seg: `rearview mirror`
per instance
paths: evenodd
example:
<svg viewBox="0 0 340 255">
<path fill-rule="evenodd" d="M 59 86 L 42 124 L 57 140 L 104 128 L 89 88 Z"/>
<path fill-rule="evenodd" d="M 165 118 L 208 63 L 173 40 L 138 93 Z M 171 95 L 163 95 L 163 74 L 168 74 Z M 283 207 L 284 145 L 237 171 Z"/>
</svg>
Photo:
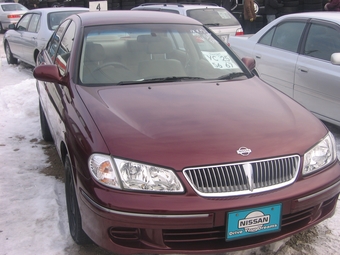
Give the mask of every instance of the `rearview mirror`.
<svg viewBox="0 0 340 255">
<path fill-rule="evenodd" d="M 8 27 L 8 29 L 13 29 L 14 31 L 15 27 L 15 24 L 9 24 Z"/>
</svg>

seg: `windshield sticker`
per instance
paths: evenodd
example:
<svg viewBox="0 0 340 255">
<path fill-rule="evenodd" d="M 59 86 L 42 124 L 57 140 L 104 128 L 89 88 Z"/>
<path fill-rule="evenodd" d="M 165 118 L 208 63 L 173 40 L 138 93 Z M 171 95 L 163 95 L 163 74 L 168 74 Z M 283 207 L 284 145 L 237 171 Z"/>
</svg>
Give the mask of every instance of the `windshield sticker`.
<svg viewBox="0 0 340 255">
<path fill-rule="evenodd" d="M 216 42 L 216 40 L 212 37 L 210 33 L 207 33 L 207 31 L 201 28 L 200 29 L 190 30 L 191 34 L 195 37 L 193 38 L 202 38 L 203 42 L 205 40 L 215 44 Z"/>
<path fill-rule="evenodd" d="M 234 69 L 239 67 L 229 55 L 227 52 L 206 52 L 202 51 L 202 52 L 205 57 L 209 62 L 215 69 Z"/>
<path fill-rule="evenodd" d="M 217 11 L 219 15 L 222 19 L 230 19 L 231 18 L 229 14 L 227 12 L 223 11 Z"/>
</svg>

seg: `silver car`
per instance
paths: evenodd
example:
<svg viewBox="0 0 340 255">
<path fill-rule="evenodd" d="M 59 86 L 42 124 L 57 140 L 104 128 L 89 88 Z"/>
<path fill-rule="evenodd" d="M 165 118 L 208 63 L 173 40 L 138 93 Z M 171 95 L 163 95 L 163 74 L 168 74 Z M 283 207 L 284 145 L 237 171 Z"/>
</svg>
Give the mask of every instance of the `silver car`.
<svg viewBox="0 0 340 255">
<path fill-rule="evenodd" d="M 9 25 L 17 23 L 24 13 L 25 13 L 29 10 L 24 6 L 22 5 L 17 3 L 7 2 L 1 2 L 0 5 L 0 33 L 6 32 L 4 31 L 7 30 Z"/>
<path fill-rule="evenodd" d="M 3 38 L 3 43 L 8 64 L 17 64 L 18 59 L 33 66 L 35 66 L 37 56 L 40 51 L 45 45 L 53 33 L 55 28 L 57 28 L 61 21 L 70 15 L 81 12 L 85 12 L 89 10 L 88 8 L 78 7 L 61 7 L 59 8 L 48 8 L 34 9 L 29 11 L 20 19 L 16 25 L 10 25 Z"/>
<path fill-rule="evenodd" d="M 229 46 L 241 57 L 248 56 L 256 59 L 256 71 L 259 77 L 264 81 L 288 95 L 303 105 L 321 119 L 334 124 L 340 126 L 340 16 L 338 12 L 307 12 L 287 15 L 280 17 L 269 24 L 252 36 L 229 37 Z"/>
<path fill-rule="evenodd" d="M 197 20 L 209 28 L 225 42 L 227 42 L 230 35 L 243 35 L 244 33 L 241 25 L 237 19 L 228 11 L 226 9 L 215 4 L 211 4 L 207 3 L 205 4 L 197 3 L 199 4 L 191 3 L 184 4 L 180 3 L 166 3 L 162 4 L 152 3 L 145 3 L 132 9 L 135 10 L 142 10 L 157 11 L 174 13 L 190 17 Z"/>
</svg>

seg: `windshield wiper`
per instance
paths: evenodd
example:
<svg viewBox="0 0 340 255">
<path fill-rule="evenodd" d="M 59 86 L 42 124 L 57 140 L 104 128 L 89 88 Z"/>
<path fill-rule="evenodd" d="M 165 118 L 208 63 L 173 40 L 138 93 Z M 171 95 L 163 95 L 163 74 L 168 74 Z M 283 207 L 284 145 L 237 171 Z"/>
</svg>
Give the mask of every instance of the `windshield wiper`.
<svg viewBox="0 0 340 255">
<path fill-rule="evenodd" d="M 220 80 L 229 80 L 243 76 L 246 76 L 246 74 L 242 72 L 232 72 L 234 73 L 230 73 L 226 75 L 221 76 L 216 79 Z"/>
<path fill-rule="evenodd" d="M 173 77 L 168 77 L 156 78 L 146 79 L 130 81 L 122 81 L 116 84 L 119 85 L 138 84 L 146 83 L 150 83 L 167 82 L 183 81 L 192 80 L 204 80 L 204 78 L 200 77 L 181 76 L 171 76 Z"/>
</svg>

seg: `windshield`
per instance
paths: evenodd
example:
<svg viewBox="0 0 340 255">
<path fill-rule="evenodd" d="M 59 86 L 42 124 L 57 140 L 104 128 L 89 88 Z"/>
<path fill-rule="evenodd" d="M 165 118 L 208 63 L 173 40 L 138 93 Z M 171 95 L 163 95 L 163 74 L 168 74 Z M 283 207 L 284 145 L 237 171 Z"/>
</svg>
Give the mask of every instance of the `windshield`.
<svg viewBox="0 0 340 255">
<path fill-rule="evenodd" d="M 243 72 L 247 71 L 238 59 L 234 59 L 233 55 L 226 46 L 223 46 L 211 36 L 203 26 L 195 26 L 171 24 L 171 29 L 168 24 L 131 24 L 129 25 L 114 25 L 86 28 L 82 49 L 79 72 L 79 78 L 82 84 L 86 85 L 109 84 L 129 84 L 155 82 L 187 81 L 193 79 L 221 79 L 236 79 L 247 78 Z"/>
<path fill-rule="evenodd" d="M 203 9 L 198 9 L 188 10 L 186 15 L 197 20 L 201 22 L 202 24 L 210 26 L 235 26 L 239 25 L 239 23 L 235 17 L 229 12 L 226 10 L 222 8 L 207 8 Z"/>
</svg>

